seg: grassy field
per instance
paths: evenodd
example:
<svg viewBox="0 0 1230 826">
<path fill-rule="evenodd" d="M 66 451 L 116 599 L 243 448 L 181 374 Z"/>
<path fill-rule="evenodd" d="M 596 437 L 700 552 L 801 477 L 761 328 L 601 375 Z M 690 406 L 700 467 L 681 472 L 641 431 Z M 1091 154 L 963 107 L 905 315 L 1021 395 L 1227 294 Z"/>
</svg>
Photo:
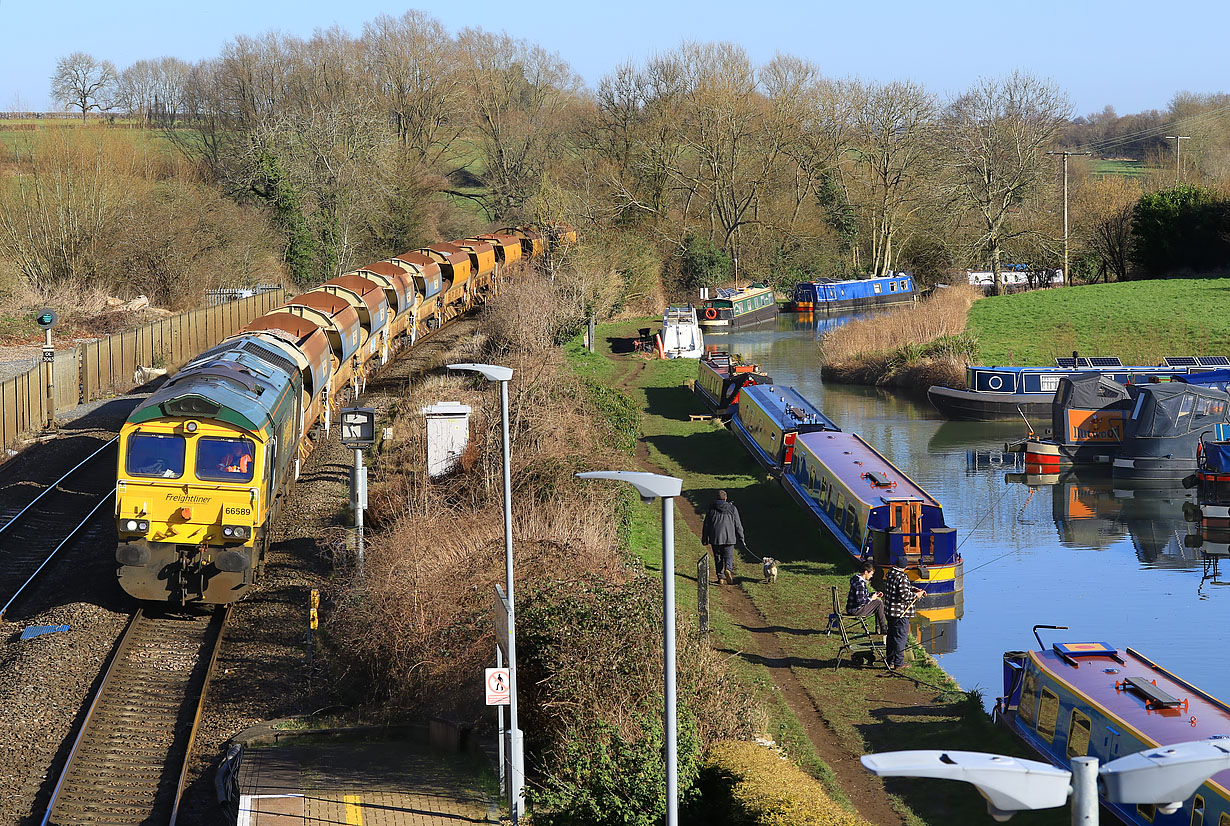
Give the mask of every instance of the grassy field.
<svg viewBox="0 0 1230 826">
<path fill-rule="evenodd" d="M 975 302 L 970 310 L 967 329 L 978 341 L 981 363 L 991 365 L 1051 365 L 1055 356 L 1069 356 L 1074 349 L 1086 355 L 1119 356 L 1125 364 L 1155 364 L 1168 355 L 1230 355 L 1230 317 L 1225 312 L 1225 302 L 1230 296 L 1230 278 L 1172 279 L 1070 287 L 989 298 Z"/>
<path fill-rule="evenodd" d="M 834 668 L 838 640 L 823 634 L 830 608 L 830 586 L 836 585 L 843 600 L 853 561 L 821 539 L 813 523 L 788 498 L 784 491 L 761 471 L 732 434 L 713 421 L 691 422 L 687 414 L 702 412 L 701 405 L 684 383 L 695 376 L 696 362 L 609 358 L 611 345 L 634 337 L 647 320 L 599 326 L 600 354 L 589 355 L 574 341 L 566 350 L 576 371 L 610 386 L 621 385 L 643 411 L 642 438 L 653 466 L 684 479 L 683 496 L 676 519 L 676 590 L 681 616 L 695 615 L 697 560 L 707 552 L 683 517 L 689 509 L 703 510 L 721 487 L 739 507 L 752 551 L 782 560 L 779 582 L 762 584 L 757 561 L 745 555 L 739 561 L 739 585 L 765 619 L 765 627 L 753 628 L 721 613 L 721 594 L 710 593 L 713 644 L 733 657 L 740 675 L 758 692 L 767 713 L 766 733 L 784 745 L 795 761 L 836 791 L 833 779 L 774 681 L 774 670 L 784 667 L 759 655 L 757 635 L 771 634 L 783 653 L 785 665 L 801 683 L 823 723 L 848 754 L 911 748 L 959 748 L 1024 754 L 1005 732 L 992 727 L 977 701 L 958 691 L 948 677 L 925 657 L 907 670 L 914 687 L 880 669 Z M 982 822 L 986 805 L 972 788 L 961 784 L 897 781 L 887 787 L 907 823 Z M 660 508 L 637 504 L 631 536 L 632 546 L 650 570 L 660 571 Z M 1058 823 L 1066 819 L 1062 810 L 1019 817 L 1020 823 Z M 901 702 L 902 685 L 909 699 Z"/>
<path fill-rule="evenodd" d="M 1155 167 L 1149 167 L 1140 161 L 1128 159 L 1100 159 L 1093 162 L 1093 175 L 1119 175 L 1134 178 L 1143 178 L 1151 172 L 1155 171 Z"/>
</svg>

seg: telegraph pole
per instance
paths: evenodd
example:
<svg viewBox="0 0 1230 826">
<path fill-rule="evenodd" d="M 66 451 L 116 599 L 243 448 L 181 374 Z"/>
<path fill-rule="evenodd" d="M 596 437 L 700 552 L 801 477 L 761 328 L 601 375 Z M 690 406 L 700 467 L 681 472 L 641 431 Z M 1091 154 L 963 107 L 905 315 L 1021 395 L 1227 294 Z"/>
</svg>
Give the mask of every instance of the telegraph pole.
<svg viewBox="0 0 1230 826">
<path fill-rule="evenodd" d="M 1065 284 L 1070 284 L 1069 267 L 1069 243 L 1068 174 L 1068 157 L 1073 155 L 1080 156 L 1090 156 L 1089 152 L 1048 151 L 1047 155 L 1062 155 L 1063 167 L 1063 242 L 1064 246 L 1063 263 L 1063 278 Z"/>
<path fill-rule="evenodd" d="M 1181 141 L 1184 140 L 1190 139 L 1190 136 L 1165 136 L 1166 139 L 1172 139 L 1176 141 L 1176 175 L 1175 182 L 1178 183 L 1180 179 L 1180 153 Z"/>
</svg>

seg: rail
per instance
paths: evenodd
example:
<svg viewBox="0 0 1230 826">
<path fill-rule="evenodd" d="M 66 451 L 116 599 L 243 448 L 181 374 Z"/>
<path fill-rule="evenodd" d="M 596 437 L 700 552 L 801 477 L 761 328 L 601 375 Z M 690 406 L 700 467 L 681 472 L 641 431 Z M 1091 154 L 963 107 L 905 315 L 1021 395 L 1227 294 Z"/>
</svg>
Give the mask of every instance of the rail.
<svg viewBox="0 0 1230 826">
<path fill-rule="evenodd" d="M 119 442 L 117 436 L 108 441 L 47 486 L 0 527 L 0 536 L 9 532 L 0 573 L 0 600 L 4 600 L 0 613 L 0 620 L 4 619 L 10 609 L 52 562 L 81 532 L 97 515 L 104 505 L 114 502 L 115 479 L 110 465 L 99 465 L 99 457 Z M 79 474 L 85 475 L 79 490 L 73 491 L 62 487 L 68 479 Z M 93 503 L 91 508 L 87 502 L 84 518 L 82 505 L 76 500 L 85 497 Z M 43 551 L 57 536 L 62 537 L 49 553 Z"/>
<path fill-rule="evenodd" d="M 96 821 L 95 813 L 105 812 L 107 824 L 174 823 L 197 730 L 224 629 L 231 614 L 230 607 L 214 611 L 210 617 L 153 617 L 140 610 L 134 613 L 91 702 L 51 796 L 41 826 L 73 826 Z"/>
</svg>

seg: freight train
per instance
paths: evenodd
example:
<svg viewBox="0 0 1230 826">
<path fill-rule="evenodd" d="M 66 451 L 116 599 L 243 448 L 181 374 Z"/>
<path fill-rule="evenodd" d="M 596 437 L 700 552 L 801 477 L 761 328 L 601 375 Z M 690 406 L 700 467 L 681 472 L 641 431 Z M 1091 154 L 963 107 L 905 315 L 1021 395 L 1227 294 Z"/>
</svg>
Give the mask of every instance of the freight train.
<svg viewBox="0 0 1230 826">
<path fill-rule="evenodd" d="M 423 248 L 349 272 L 297 296 L 195 358 L 134 409 L 121 431 L 116 493 L 118 579 L 123 589 L 135 599 L 182 604 L 228 604 L 245 597 L 263 570 L 272 525 L 307 455 L 329 435 L 340 409 L 364 392 L 369 375 L 402 348 L 480 303 L 507 280 L 514 264 L 576 241 L 575 229 L 561 225 L 540 230 L 513 226 L 494 233 Z"/>
</svg>

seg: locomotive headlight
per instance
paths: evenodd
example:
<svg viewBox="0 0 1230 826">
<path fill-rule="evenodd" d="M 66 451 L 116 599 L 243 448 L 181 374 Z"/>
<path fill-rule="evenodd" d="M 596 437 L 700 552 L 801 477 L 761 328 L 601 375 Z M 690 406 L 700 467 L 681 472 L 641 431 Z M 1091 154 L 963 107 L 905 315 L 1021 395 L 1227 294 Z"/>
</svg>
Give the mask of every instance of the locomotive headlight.
<svg viewBox="0 0 1230 826">
<path fill-rule="evenodd" d="M 222 531 L 223 536 L 227 538 L 242 540 L 246 540 L 249 535 L 249 528 L 242 526 L 223 526 Z"/>
<path fill-rule="evenodd" d="M 225 537 L 229 537 L 233 536 L 234 530 L 231 526 L 223 526 L 222 532 Z"/>
<path fill-rule="evenodd" d="M 149 520 L 134 520 L 130 519 L 124 523 L 124 527 L 127 532 L 138 533 L 144 533 L 148 531 L 149 527 Z"/>
<path fill-rule="evenodd" d="M 136 520 L 128 520 L 125 526 L 127 531 L 131 532 L 135 532 L 138 528 L 138 524 Z"/>
</svg>

